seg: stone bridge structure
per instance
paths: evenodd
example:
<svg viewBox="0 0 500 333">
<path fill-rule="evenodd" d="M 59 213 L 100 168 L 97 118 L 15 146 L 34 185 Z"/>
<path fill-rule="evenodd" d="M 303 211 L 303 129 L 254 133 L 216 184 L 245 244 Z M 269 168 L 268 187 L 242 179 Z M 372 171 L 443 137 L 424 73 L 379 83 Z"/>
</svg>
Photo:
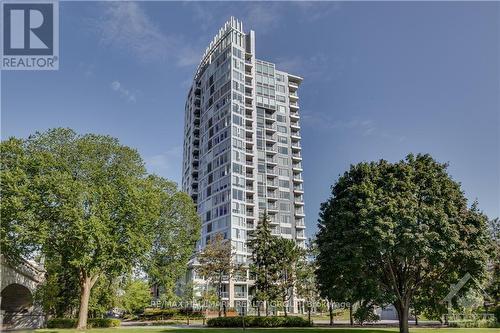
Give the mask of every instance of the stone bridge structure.
<svg viewBox="0 0 500 333">
<path fill-rule="evenodd" d="M 40 306 L 34 303 L 34 294 L 37 287 L 45 279 L 45 271 L 34 263 L 26 260 L 21 260 L 15 264 L 11 264 L 1 255 L 0 260 L 1 275 L 0 273 L 1 283 L 0 312 L 1 326 L 0 330 L 13 329 L 36 328 L 43 327 L 45 320 L 45 316 Z"/>
</svg>

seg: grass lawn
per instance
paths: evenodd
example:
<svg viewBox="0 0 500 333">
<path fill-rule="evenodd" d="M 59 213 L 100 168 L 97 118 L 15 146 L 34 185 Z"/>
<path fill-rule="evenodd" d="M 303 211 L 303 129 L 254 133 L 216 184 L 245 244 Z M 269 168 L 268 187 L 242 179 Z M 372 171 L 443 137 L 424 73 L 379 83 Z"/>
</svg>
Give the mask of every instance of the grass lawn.
<svg viewBox="0 0 500 333">
<path fill-rule="evenodd" d="M 244 330 L 240 328 L 227 329 L 211 328 L 176 328 L 142 327 L 124 327 L 120 328 L 116 328 L 96 329 L 86 330 L 92 333 L 171 333 L 175 332 L 192 333 L 212 333 L 216 332 L 227 333 L 238 333 Z M 394 333 L 398 332 L 398 328 L 328 328 L 297 328 L 296 329 L 286 328 L 257 329 L 255 328 L 245 330 L 245 332 L 254 333 L 274 331 L 278 331 L 294 333 L 313 333 L 320 332 L 325 333 L 330 330 L 333 333 Z M 473 328 L 469 329 L 461 328 L 410 328 L 410 332 L 419 333 L 500 333 L 500 329 L 496 328 Z M 71 329 L 41 329 L 34 332 L 37 333 L 76 333 L 87 332 Z"/>
</svg>

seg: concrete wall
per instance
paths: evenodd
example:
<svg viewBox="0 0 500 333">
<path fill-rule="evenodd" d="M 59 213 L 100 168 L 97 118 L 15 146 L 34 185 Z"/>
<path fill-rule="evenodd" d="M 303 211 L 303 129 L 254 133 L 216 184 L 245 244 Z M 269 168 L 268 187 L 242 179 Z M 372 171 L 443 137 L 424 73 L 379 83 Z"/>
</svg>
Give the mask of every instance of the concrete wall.
<svg viewBox="0 0 500 333">
<path fill-rule="evenodd" d="M 8 263 L 2 256 L 0 266 L 1 272 L 0 277 L 1 281 L 0 310 L 0 316 L 1 330 L 6 329 L 15 329 L 38 328 L 44 326 L 45 316 L 40 306 L 34 302 L 33 297 L 37 287 L 44 280 L 44 270 L 29 262 L 21 261 L 15 265 Z"/>
</svg>

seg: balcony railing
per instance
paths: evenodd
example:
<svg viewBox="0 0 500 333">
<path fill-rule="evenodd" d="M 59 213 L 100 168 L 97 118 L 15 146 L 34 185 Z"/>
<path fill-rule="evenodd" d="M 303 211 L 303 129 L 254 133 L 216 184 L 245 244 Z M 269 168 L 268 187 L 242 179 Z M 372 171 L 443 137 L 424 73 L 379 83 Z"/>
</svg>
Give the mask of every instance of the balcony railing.
<svg viewBox="0 0 500 333">
<path fill-rule="evenodd" d="M 276 141 L 276 135 L 266 135 L 265 138 L 266 136 L 266 140 L 271 140 Z"/>
<path fill-rule="evenodd" d="M 275 204 L 268 204 L 267 206 L 268 210 L 278 210 L 278 206 Z"/>
<path fill-rule="evenodd" d="M 295 226 L 305 226 L 305 224 L 303 220 L 296 220 L 295 224 L 297 225 Z"/>
<path fill-rule="evenodd" d="M 267 180 L 267 184 L 268 186 L 272 186 L 276 187 L 278 186 L 278 182 L 276 180 L 272 181 L 271 180 Z"/>
<path fill-rule="evenodd" d="M 275 169 L 273 168 L 267 168 L 266 171 L 267 174 L 276 174 Z"/>
<path fill-rule="evenodd" d="M 245 292 L 235 292 L 235 298 L 245 298 L 247 297 L 247 293 Z"/>
<path fill-rule="evenodd" d="M 276 125 L 277 124 L 273 123 L 272 124 L 266 123 L 265 128 L 268 129 L 272 130 L 276 130 Z"/>
<path fill-rule="evenodd" d="M 266 162 L 271 163 L 277 163 L 277 158 L 275 157 L 267 156 L 266 158 Z"/>
</svg>

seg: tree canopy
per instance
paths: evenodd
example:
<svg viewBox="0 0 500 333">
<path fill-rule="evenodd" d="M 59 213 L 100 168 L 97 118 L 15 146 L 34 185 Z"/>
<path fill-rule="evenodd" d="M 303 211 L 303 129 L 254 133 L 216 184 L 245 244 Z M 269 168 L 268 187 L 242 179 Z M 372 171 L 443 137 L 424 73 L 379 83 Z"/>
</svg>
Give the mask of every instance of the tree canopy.
<svg viewBox="0 0 500 333">
<path fill-rule="evenodd" d="M 207 281 L 216 287 L 218 304 L 218 316 L 221 317 L 223 310 L 226 314 L 226 306 L 224 306 L 222 301 L 223 295 L 223 287 L 224 283 L 230 280 L 240 269 L 240 265 L 234 262 L 234 251 L 230 240 L 224 238 L 223 234 L 217 232 L 197 256 L 198 264 L 196 268 L 197 273 L 204 277 Z"/>
<path fill-rule="evenodd" d="M 447 174 L 447 165 L 436 162 L 430 155 L 408 155 L 406 159 L 395 163 L 384 161 L 354 164 L 332 187 L 331 197 L 321 206 L 317 243 L 319 252 L 317 276 L 323 295 L 336 297 L 353 296 L 354 300 L 367 299 L 377 303 L 393 303 L 398 313 L 401 333 L 408 333 L 408 312 L 412 299 L 423 294 L 429 285 L 447 286 L 457 281 L 467 272 L 480 280 L 484 275 L 487 258 L 486 249 L 487 239 L 486 218 L 473 204 L 470 209 L 459 184 Z M 445 288 L 435 288 L 436 292 L 432 296 L 434 302 L 439 302 L 447 295 L 442 293 Z M 342 292 L 335 292 L 335 287 Z"/>
<path fill-rule="evenodd" d="M 198 215 L 194 207 L 192 199 L 186 193 L 178 191 L 176 184 L 156 176 L 149 177 L 160 194 L 160 203 L 159 218 L 151 222 L 153 238 L 152 247 L 146 254 L 143 266 L 152 283 L 161 286 L 164 292 L 164 297 L 166 301 L 172 301 L 176 299 L 175 290 L 175 284 L 186 272 L 188 262 L 193 253 L 196 242 L 200 236 L 201 226 Z"/>
<path fill-rule="evenodd" d="M 90 291 L 100 277 L 109 278 L 123 274 L 144 263 L 144 259 L 154 257 L 151 244 L 155 243 L 164 256 L 186 257 L 167 247 L 168 241 L 154 242 L 159 238 L 166 238 L 164 227 L 167 222 L 183 220 L 189 230 L 196 232 L 200 226 L 195 214 L 194 204 L 188 205 L 187 195 L 176 192 L 174 185 L 157 177 L 148 176 L 138 151 L 120 144 L 117 139 L 107 136 L 90 134 L 80 135 L 69 129 L 58 128 L 42 133 L 37 133 L 24 140 L 12 138 L 2 143 L 2 219 L 1 238 L 6 253 L 9 257 L 40 255 L 47 261 L 57 260 L 78 277 L 80 292 L 78 329 L 86 327 Z"/>
</svg>

